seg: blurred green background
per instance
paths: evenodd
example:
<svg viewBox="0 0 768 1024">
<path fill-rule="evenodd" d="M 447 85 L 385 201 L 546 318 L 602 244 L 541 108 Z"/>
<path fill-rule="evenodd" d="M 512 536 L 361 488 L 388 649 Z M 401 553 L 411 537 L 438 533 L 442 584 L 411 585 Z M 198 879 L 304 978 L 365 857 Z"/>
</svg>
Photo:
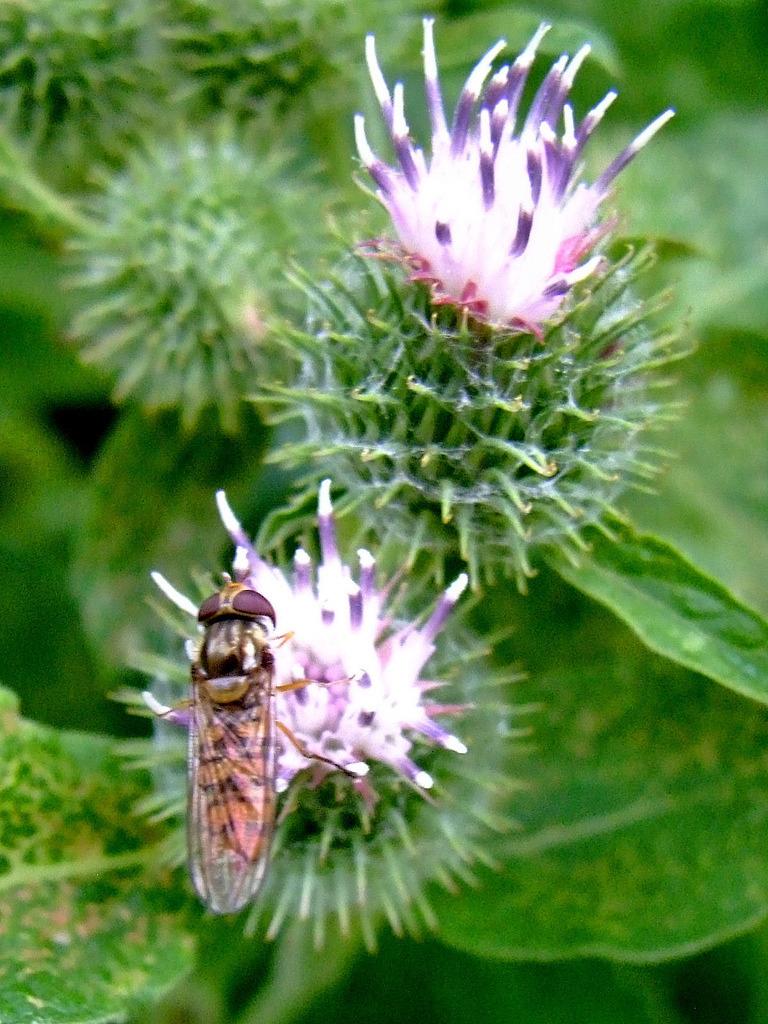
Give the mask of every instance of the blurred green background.
<svg viewBox="0 0 768 1024">
<path fill-rule="evenodd" d="M 0 682 L 19 693 L 24 716 L 52 726 L 126 737 L 142 730 L 107 693 L 141 678 L 125 667 L 136 645 L 171 644 L 146 603 L 152 567 L 178 580 L 192 567 L 223 567 L 226 548 L 214 518 L 213 490 L 226 486 L 252 528 L 287 494 L 287 479 L 259 466 L 270 437 L 250 407 L 240 411 L 237 430 L 227 432 L 210 409 L 184 428 L 173 410 L 147 412 L 132 401 L 115 404 L 110 374 L 80 361 L 72 325 L 83 310 L 67 210 L 92 210 L 107 182 L 156 138 L 181 137 L 222 120 L 289 154 L 291 175 L 312 180 L 314 249 L 304 260 L 322 262 L 326 217 L 334 216 L 354 239 L 369 237 L 384 222 L 353 183 L 352 114 L 373 107 L 361 54 L 363 33 L 373 28 L 389 78 L 403 77 L 416 131 L 420 123 L 419 16 L 436 13 L 438 49 L 450 101 L 478 55 L 503 35 L 515 52 L 542 18 L 554 22 L 545 58 L 591 40 L 595 52 L 573 90 L 582 113 L 615 85 L 621 95 L 594 141 L 590 160 L 597 168 L 669 104 L 678 117 L 621 178 L 616 203 L 625 235 L 654 237 L 659 247 L 658 285 L 672 285 L 669 315 L 699 346 L 675 372 L 682 416 L 662 441 L 670 456 L 655 493 L 628 495 L 623 504 L 640 525 L 665 537 L 761 613 L 768 613 L 768 75 L 768 13 L 762 0 L 671 0 L 649 5 L 591 0 L 524 7 L 456 0 L 440 4 L 224 3 L 171 0 L 160 3 L 0 2 L 0 109 L 4 115 L 0 228 L 0 331 L 3 353 L 0 453 Z M 535 792 L 522 801 L 520 821 L 534 831 L 544 813 L 525 802 L 544 799 L 552 822 L 581 802 L 594 808 L 606 794 L 596 765 L 625 763 L 641 795 L 673 778 L 679 795 L 695 789 L 694 769 L 708 770 L 724 793 L 717 814 L 693 800 L 685 835 L 712 834 L 708 868 L 678 859 L 683 906 L 719 906 L 684 956 L 683 937 L 670 963 L 659 953 L 621 954 L 623 901 L 630 932 L 636 909 L 617 872 L 614 948 L 602 948 L 594 935 L 557 934 L 560 904 L 546 882 L 567 887 L 569 863 L 550 876 L 534 857 L 525 870 L 541 878 L 537 907 L 550 907 L 546 929 L 532 906 L 520 911 L 522 936 L 531 913 L 535 940 L 503 960 L 460 938 L 460 912 L 447 930 L 452 949 L 433 936 L 420 942 L 383 935 L 378 956 L 333 947 L 319 952 L 286 942 L 266 952 L 224 924 L 204 927 L 194 973 L 138 1020 L 209 1021 L 463 1022 L 474 1021 L 768 1024 L 768 852 L 765 781 L 763 709 L 729 692 L 710 696 L 716 684 L 668 672 L 660 659 L 647 660 L 629 634 L 545 573 L 527 600 L 512 592 L 497 597 L 495 613 L 474 616 L 481 631 L 513 616 L 517 633 L 495 655 L 528 671 L 512 698 L 536 705 L 531 757 L 519 756 L 515 769 Z M 599 717 L 620 687 L 629 696 L 612 723 L 632 717 L 613 750 L 607 738 L 571 793 L 562 751 L 590 733 L 589 713 Z M 700 748 L 684 771 L 661 764 L 671 749 L 691 750 L 712 725 L 713 763 Z M 675 892 L 674 871 L 660 902 L 648 882 L 647 896 L 658 913 Z M 751 905 L 740 907 L 741 892 L 753 886 Z M 289 238 L 285 258 L 302 247 Z M 473 902 L 470 889 L 454 899 Z"/>
</svg>

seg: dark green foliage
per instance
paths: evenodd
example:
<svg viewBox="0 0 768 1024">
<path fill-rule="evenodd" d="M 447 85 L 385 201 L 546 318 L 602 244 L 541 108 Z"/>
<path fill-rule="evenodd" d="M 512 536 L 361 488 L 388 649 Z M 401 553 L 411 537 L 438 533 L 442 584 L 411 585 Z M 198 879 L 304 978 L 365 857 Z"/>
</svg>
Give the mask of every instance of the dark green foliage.
<svg viewBox="0 0 768 1024">
<path fill-rule="evenodd" d="M 660 972 L 640 972 L 594 960 L 571 963 L 519 965 L 482 959 L 448 948 L 433 940 L 417 945 L 407 940 L 384 943 L 382 956 L 373 961 L 359 960 L 342 982 L 298 1018 L 300 1024 L 308 1024 L 319 1019 L 332 1020 L 338 1024 L 376 1024 L 384 1019 L 379 1007 L 385 1003 L 389 1016 L 401 1024 L 465 1024 L 473 1020 L 496 1024 L 533 1021 L 540 1024 L 669 1024 L 676 1019 L 672 1014 L 672 997 Z"/>
<path fill-rule="evenodd" d="M 549 571 L 532 583 L 530 596 L 514 600 L 495 590 L 489 616 L 518 624 L 516 640 L 501 647 L 522 658 L 530 677 L 518 686 L 518 699 L 535 702 L 540 709 L 532 718 L 537 743 L 519 768 L 529 787 L 513 800 L 521 831 L 500 837 L 488 850 L 509 866 L 505 876 L 482 871 L 481 886 L 470 901 L 436 901 L 443 939 L 461 948 L 490 958 L 548 960 L 597 954 L 622 962 L 651 963 L 692 954 L 752 928 L 768 917 L 768 864 L 764 852 L 768 805 L 768 721 L 764 708 L 652 654 L 608 612 L 583 600 Z"/>
<path fill-rule="evenodd" d="M 422 286 L 405 284 L 400 273 L 359 256 L 350 257 L 330 285 L 306 285 L 311 305 L 307 331 L 290 333 L 284 345 L 298 363 L 297 384 L 260 383 L 258 394 L 275 412 L 275 417 L 302 420 L 306 439 L 282 446 L 273 456 L 314 479 L 330 474 L 375 535 L 418 536 L 417 546 L 436 562 L 458 550 L 476 582 L 514 574 L 521 586 L 531 573 L 531 551 L 544 544 L 578 551 L 583 527 L 600 520 L 630 482 L 649 477 L 657 460 L 647 432 L 669 416 L 669 406 L 659 395 L 658 367 L 679 353 L 674 339 L 655 328 L 650 307 L 633 294 L 635 279 L 652 258 L 646 251 L 626 254 L 575 300 L 574 307 L 540 337 L 523 334 L 504 334 L 432 309 Z"/>
</svg>

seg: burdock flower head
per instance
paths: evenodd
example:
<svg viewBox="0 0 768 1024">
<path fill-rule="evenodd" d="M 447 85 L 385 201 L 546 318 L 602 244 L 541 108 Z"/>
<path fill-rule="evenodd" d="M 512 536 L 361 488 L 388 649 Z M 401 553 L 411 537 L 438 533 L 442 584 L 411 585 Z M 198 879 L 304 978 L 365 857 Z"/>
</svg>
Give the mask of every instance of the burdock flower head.
<svg viewBox="0 0 768 1024">
<path fill-rule="evenodd" d="M 612 91 L 577 124 L 567 98 L 578 70 L 591 49 L 585 45 L 571 60 L 563 54 L 545 77 L 523 119 L 518 123 L 519 103 L 538 45 L 550 26 L 543 24 L 511 66 L 504 65 L 487 83 L 493 62 L 506 44 L 499 40 L 476 65 L 460 94 L 450 129 L 445 116 L 434 45 L 432 19 L 424 20 L 424 69 L 427 103 L 432 132 L 430 157 L 413 144 L 406 119 L 402 83 L 391 94 L 377 60 L 373 35 L 367 37 L 366 58 L 374 89 L 393 143 L 398 166 L 388 166 L 374 154 L 366 138 L 363 116 L 356 117 L 356 140 L 360 158 L 378 187 L 378 197 L 390 213 L 404 255 L 416 275 L 431 283 L 435 300 L 466 308 L 476 317 L 494 324 L 534 332 L 557 311 L 574 285 L 594 275 L 602 260 L 590 254 L 603 229 L 595 225 L 597 212 L 618 173 L 672 116 L 670 109 L 657 118 L 589 185 L 579 181 L 579 164 L 585 145 L 617 94 Z"/>
<path fill-rule="evenodd" d="M 488 778 L 485 792 L 482 765 L 499 746 L 498 711 L 492 725 L 496 739 L 484 737 L 476 754 L 440 722 L 460 713 L 470 735 L 481 736 L 483 716 L 472 692 L 472 670 L 450 683 L 423 672 L 435 651 L 435 640 L 469 581 L 463 573 L 442 594 L 420 623 L 396 620 L 391 589 L 378 586 L 375 558 L 368 550 L 359 550 L 356 574 L 342 561 L 337 545 L 328 479 L 321 484 L 318 506 L 320 562 L 316 569 L 306 549 L 297 549 L 291 577 L 261 558 L 233 513 L 222 491 L 216 495 L 221 518 L 236 547 L 232 574 L 236 583 L 266 598 L 261 620 L 269 631 L 269 663 L 274 666 L 275 716 L 278 723 L 275 792 L 284 794 L 270 876 L 301 870 L 300 884 L 276 885 L 279 901 L 258 901 L 273 908 L 272 935 L 292 908 L 307 917 L 313 908 L 318 929 L 332 907 L 345 931 L 353 899 L 374 917 L 383 907 L 394 923 L 417 901 L 430 925 L 432 917 L 419 889 L 426 878 L 474 858 L 478 818 L 489 823 L 491 789 L 498 793 L 498 778 Z M 222 704 L 221 721 L 211 721 L 212 740 L 200 735 L 203 730 L 193 691 L 191 708 L 165 706 L 147 692 L 143 699 L 164 721 L 186 726 L 192 717 L 203 752 L 222 732 L 227 750 L 239 748 L 249 722 L 241 716 L 235 725 L 225 717 L 238 714 L 236 702 Z M 463 775 L 437 748 L 466 756 L 475 789 L 471 811 L 455 790 Z M 232 780 L 221 779 L 222 793 L 259 795 L 265 782 L 249 783 L 233 753 Z M 154 581 L 183 614 L 205 619 L 205 612 L 156 572 Z M 194 839 L 190 831 L 190 858 L 202 857 L 217 841 Z M 200 636 L 189 640 L 186 651 L 194 666 L 200 663 Z M 400 895 L 394 898 L 385 874 L 396 867 Z M 389 866 L 378 875 L 367 871 L 382 856 Z M 458 691 L 439 701 L 434 691 L 456 685 Z M 221 909 L 200 884 L 196 886 L 213 909 Z M 244 827 L 232 812 L 234 838 Z M 219 776 L 228 767 L 219 756 L 214 763 Z M 444 839 L 459 834 L 460 841 L 434 842 L 441 831 Z M 160 688 L 164 672 L 153 666 Z M 227 848 L 227 856 L 235 859 L 239 851 Z M 423 859 L 410 854 L 421 847 Z M 445 799 L 452 786 L 453 800 Z"/>
<path fill-rule="evenodd" d="M 611 517 L 624 488 L 654 475 L 660 448 L 644 435 L 668 419 L 659 367 L 681 354 L 676 335 L 660 329 L 660 303 L 648 300 L 636 282 L 654 258 L 652 247 L 609 238 L 610 220 L 599 217 L 617 174 L 672 114 L 658 116 L 590 185 L 580 179 L 583 150 L 616 94 L 612 92 L 579 121 L 566 99 L 589 48 L 559 59 L 542 81 L 525 116 L 518 118 L 519 102 L 545 25 L 515 62 L 492 75 L 492 64 L 503 44 L 494 45 L 468 77 L 449 128 L 439 86 L 431 20 L 424 22 L 424 67 L 432 134 L 431 153 L 425 153 L 410 139 L 401 84 L 390 92 L 376 59 L 373 36 L 367 42 L 368 66 L 398 162 L 390 167 L 371 151 L 362 117 L 356 120 L 357 148 L 393 221 L 399 240 L 357 244 L 326 281 L 304 280 L 309 306 L 305 328 L 278 340 L 296 372 L 286 380 L 260 380 L 258 396 L 276 419 L 299 418 L 306 433 L 281 445 L 273 458 L 300 469 L 310 489 L 321 474 L 330 474 L 374 535 L 411 539 L 411 559 L 430 560 L 439 579 L 447 559 L 460 555 L 474 584 L 514 574 L 523 589 L 543 548 L 556 547 L 574 560 L 585 547 L 584 528 Z"/>
</svg>

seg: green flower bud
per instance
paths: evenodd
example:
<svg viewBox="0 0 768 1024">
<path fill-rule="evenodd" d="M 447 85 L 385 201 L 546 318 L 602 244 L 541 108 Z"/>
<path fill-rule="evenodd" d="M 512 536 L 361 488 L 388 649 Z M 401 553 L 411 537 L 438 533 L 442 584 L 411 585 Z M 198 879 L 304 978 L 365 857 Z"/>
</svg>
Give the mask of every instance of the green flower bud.
<svg viewBox="0 0 768 1024">
<path fill-rule="evenodd" d="M 158 85 L 147 27 L 148 13 L 141 2 L 111 3 L 104 0 L 21 0 L 0 5 L 0 106 L 5 122 L 39 156 L 46 152 L 46 170 L 59 176 L 93 160 L 94 153 L 116 156 L 124 146 L 126 135 L 134 131 L 136 114 L 149 111 L 149 99 Z"/>
<path fill-rule="evenodd" d="M 271 317 L 284 306 L 285 284 L 281 273 L 290 247 L 307 239 L 306 224 L 301 215 L 312 192 L 307 182 L 292 183 L 287 159 L 273 149 L 266 153 L 241 143 L 222 130 L 213 138 L 188 138 L 156 143 L 133 155 L 126 170 L 107 179 L 90 212 L 96 229 L 83 233 L 74 245 L 79 271 L 76 279 L 82 308 L 73 325 L 73 333 L 83 343 L 85 361 L 102 364 L 116 375 L 116 400 L 134 396 L 149 410 L 180 407 L 185 424 L 192 426 L 205 406 L 217 405 L 225 429 L 235 429 L 237 407 L 246 386 L 261 368 L 260 351 Z"/>
<path fill-rule="evenodd" d="M 307 329 L 283 337 L 285 351 L 295 359 L 296 377 L 286 383 L 260 382 L 260 395 L 276 418 L 299 419 L 305 437 L 280 445 L 274 459 L 303 469 L 309 491 L 319 477 L 330 474 L 371 530 L 409 541 L 412 553 L 429 556 L 442 576 L 442 559 L 459 551 L 475 581 L 514 574 L 522 587 L 532 568 L 533 550 L 547 544 L 578 551 L 582 527 L 599 521 L 629 483 L 647 479 L 656 460 L 647 433 L 671 413 L 659 392 L 658 368 L 678 351 L 674 339 L 653 329 L 653 307 L 635 296 L 633 281 L 654 257 L 646 250 L 603 263 L 590 280 L 574 286 L 570 304 L 537 334 L 480 323 L 466 311 L 433 305 L 428 284 L 408 279 L 400 268 L 356 255 L 349 258 L 332 281 L 322 285 L 306 282 L 311 305 Z"/>
<path fill-rule="evenodd" d="M 365 27 L 370 27 L 370 6 L 364 3 L 350 4 L 343 0 L 272 0 L 267 5 L 248 0 L 167 0 L 161 13 L 165 36 L 182 77 L 184 92 L 215 109 L 227 109 L 230 113 L 251 116 L 255 107 L 267 96 L 281 106 L 295 104 L 296 98 L 324 80 L 348 76 L 353 63 L 352 58 Z"/>
</svg>

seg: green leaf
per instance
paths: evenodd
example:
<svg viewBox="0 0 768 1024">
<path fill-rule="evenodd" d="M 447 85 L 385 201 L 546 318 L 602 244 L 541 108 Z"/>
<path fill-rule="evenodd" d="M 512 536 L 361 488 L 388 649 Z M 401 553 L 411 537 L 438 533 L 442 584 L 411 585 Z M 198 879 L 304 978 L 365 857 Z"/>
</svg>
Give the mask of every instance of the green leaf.
<svg viewBox="0 0 768 1024">
<path fill-rule="evenodd" d="M 618 1024 L 674 1024 L 678 1019 L 672 1008 L 663 971 L 620 967 L 602 962 L 551 964 L 522 964 L 496 963 L 445 947 L 434 940 L 417 943 L 384 936 L 378 956 L 359 959 L 347 980 L 334 992 L 314 1002 L 297 1020 L 302 1024 L 315 1024 L 322 1020 L 338 1024 L 381 1024 L 383 1020 L 423 1024 L 466 1024 L 472 1020 L 488 1024 Z"/>
<path fill-rule="evenodd" d="M 649 648 L 754 700 L 768 703 L 768 623 L 758 614 L 740 602 L 722 585 L 685 559 L 674 547 L 655 537 L 638 533 L 628 524 L 612 523 L 613 540 L 594 530 L 589 533 L 590 549 L 575 567 L 559 553 L 552 553 L 548 559 L 564 579 L 607 607 L 632 628 Z"/>
<path fill-rule="evenodd" d="M 718 1024 L 729 1021 L 739 1024 L 761 1024 L 768 1019 L 768 981 L 765 970 L 767 929 L 764 925 L 749 934 L 742 936 L 692 959 L 675 966 L 676 1001 L 678 1006 L 706 1006 L 705 1020 L 696 1020 L 696 1024 Z"/>
<path fill-rule="evenodd" d="M 643 1024 L 671 1024 L 677 1019 L 657 972 L 646 972 L 597 961 L 549 964 L 503 964 L 444 950 L 438 962 L 443 970 L 432 974 L 430 988 L 438 1010 L 436 1020 L 443 1024 L 460 1024 L 473 1020 L 506 1024 L 511 1021 L 534 1021 L 538 1024 Z"/>
<path fill-rule="evenodd" d="M 0 888 L 3 910 L 0 932 L 0 1020 L 21 1024 L 62 1024 L 127 1020 L 128 1010 L 158 997 L 190 969 L 192 942 L 182 922 L 183 900 L 155 864 L 157 835 L 136 820 L 131 809 L 142 791 L 135 777 L 127 777 L 106 739 L 85 734 L 59 733 L 18 718 L 15 700 L 10 691 L 0 689 Z"/>
<path fill-rule="evenodd" d="M 516 697 L 541 709 L 530 720 L 535 730 L 533 750 L 509 768 L 522 782 L 514 807 L 520 828 L 488 849 L 502 867 L 480 871 L 477 891 L 435 898 L 441 938 L 458 947 L 488 957 L 535 960 L 597 955 L 627 962 L 650 963 L 687 955 L 752 928 L 768 916 L 768 759 L 768 719 L 763 708 L 649 653 L 617 620 L 546 573 L 535 583 L 531 598 L 512 602 L 499 593 L 491 595 L 499 619 L 518 624 L 512 647 L 530 668 L 530 680 L 516 688 Z"/>
<path fill-rule="evenodd" d="M 685 366 L 686 376 L 678 389 L 686 407 L 684 416 L 670 426 L 664 443 L 676 456 L 666 471 L 655 483 L 657 493 L 651 495 L 635 492 L 625 495 L 624 504 L 640 526 L 668 539 L 688 557 L 731 588 L 741 600 L 768 615 L 768 581 L 765 568 L 768 563 L 768 452 L 768 403 L 767 342 L 763 337 L 730 332 L 709 339 Z"/>
</svg>

